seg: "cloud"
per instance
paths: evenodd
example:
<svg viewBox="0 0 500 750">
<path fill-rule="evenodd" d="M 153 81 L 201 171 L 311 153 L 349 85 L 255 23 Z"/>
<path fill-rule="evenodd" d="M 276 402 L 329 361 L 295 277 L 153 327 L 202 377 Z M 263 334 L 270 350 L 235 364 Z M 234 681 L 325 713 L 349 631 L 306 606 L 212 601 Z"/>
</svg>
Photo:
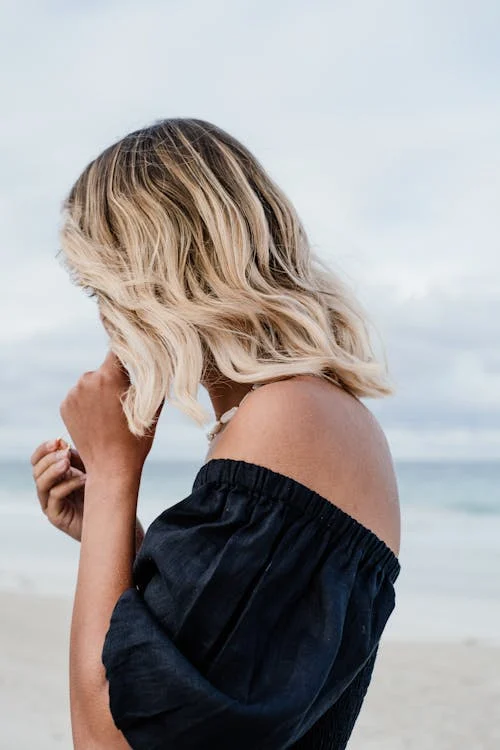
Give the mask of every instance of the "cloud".
<svg viewBox="0 0 500 750">
<path fill-rule="evenodd" d="M 246 143 L 295 202 L 315 249 L 349 281 L 378 324 L 398 390 L 394 398 L 367 402 L 388 430 L 395 455 L 499 455 L 499 375 L 498 340 L 500 259 L 498 198 L 500 191 L 500 105 L 497 94 L 500 51 L 496 40 L 500 11 L 498 2 L 476 2 L 474 14 L 453 2 L 358 0 L 350 4 L 283 2 L 146 2 L 77 3 L 48 2 L 2 5 L 0 47 L 7 78 L 3 90 L 2 142 L 4 146 L 0 176 L 0 226 L 2 241 L 0 415 L 0 454 L 27 453 L 35 441 L 60 430 L 58 403 L 79 374 L 99 362 L 106 346 L 92 303 L 73 287 L 56 259 L 60 202 L 84 165 L 104 147 L 127 132 L 164 116 L 196 116 L 216 122 Z M 204 435 L 181 415 L 172 417 L 182 441 L 170 444 L 166 427 L 163 450 L 202 454 Z"/>
</svg>

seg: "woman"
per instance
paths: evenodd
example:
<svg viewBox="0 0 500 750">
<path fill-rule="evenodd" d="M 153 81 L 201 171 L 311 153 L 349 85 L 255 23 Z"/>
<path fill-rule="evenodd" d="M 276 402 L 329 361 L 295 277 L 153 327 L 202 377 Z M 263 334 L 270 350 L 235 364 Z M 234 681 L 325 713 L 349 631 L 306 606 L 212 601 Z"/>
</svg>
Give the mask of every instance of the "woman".
<svg viewBox="0 0 500 750">
<path fill-rule="evenodd" d="M 255 750 L 345 748 L 369 684 L 382 631 L 395 605 L 394 583 L 399 573 L 400 520 L 397 485 L 389 447 L 380 426 L 360 398 L 389 395 L 392 391 L 372 352 L 365 313 L 346 286 L 314 256 L 293 206 L 246 148 L 215 125 L 194 119 L 170 119 L 132 133 L 107 149 L 82 172 L 65 202 L 62 241 L 63 259 L 74 281 L 97 299 L 100 317 L 110 338 L 110 351 L 99 370 L 84 373 L 61 404 L 61 415 L 76 449 L 61 450 L 57 441 L 39 446 L 31 457 L 39 499 L 50 521 L 82 542 L 71 629 L 70 664 L 71 718 L 75 748 L 208 749 Z M 141 474 L 165 399 L 203 425 L 209 417 L 195 398 L 200 383 L 207 388 L 218 421 L 209 435 L 209 451 L 188 496 L 159 515 L 143 537 L 136 513 Z"/>
</svg>

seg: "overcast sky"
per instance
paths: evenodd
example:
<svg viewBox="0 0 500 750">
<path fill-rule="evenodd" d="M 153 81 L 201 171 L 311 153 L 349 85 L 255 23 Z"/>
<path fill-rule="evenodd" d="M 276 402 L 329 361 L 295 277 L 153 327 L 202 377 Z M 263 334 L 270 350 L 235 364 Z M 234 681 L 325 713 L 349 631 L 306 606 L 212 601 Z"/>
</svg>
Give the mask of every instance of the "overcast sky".
<svg viewBox="0 0 500 750">
<path fill-rule="evenodd" d="M 29 456 L 40 441 L 65 433 L 58 406 L 82 372 L 99 367 L 107 351 L 95 303 L 73 286 L 57 258 L 60 203 L 85 164 L 114 140 L 163 116 L 192 116 L 212 121 L 239 138 L 252 150 L 295 203 L 317 252 L 348 281 L 372 316 L 384 344 L 397 395 L 387 399 L 365 399 L 386 432 L 395 458 L 500 458 L 500 38 L 499 0 L 455 0 L 247 1 L 42 2 L 0 0 L 0 39 L 2 90 L 0 197 L 1 281 L 0 456 Z M 204 459 L 208 444 L 204 432 L 175 408 L 165 405 L 151 457 Z M 201 403 L 209 407 L 208 394 L 200 387 Z"/>
</svg>

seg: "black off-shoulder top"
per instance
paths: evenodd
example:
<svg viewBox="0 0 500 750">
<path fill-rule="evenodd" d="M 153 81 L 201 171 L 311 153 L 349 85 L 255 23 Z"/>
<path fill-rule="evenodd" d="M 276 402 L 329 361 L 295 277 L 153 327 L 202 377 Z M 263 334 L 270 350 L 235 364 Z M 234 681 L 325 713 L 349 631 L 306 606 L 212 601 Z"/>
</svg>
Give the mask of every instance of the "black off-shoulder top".
<svg viewBox="0 0 500 750">
<path fill-rule="evenodd" d="M 401 567 L 395 554 L 378 536 L 340 508 L 296 480 L 259 465 L 236 459 L 211 459 L 198 470 L 189 496 L 161 513 L 149 527 L 133 567 L 134 586 L 124 591 L 114 607 L 101 656 L 109 683 L 110 710 L 115 723 L 134 750 L 313 750 L 340 750 L 345 748 L 369 685 L 381 635 L 395 604 L 394 584 Z"/>
</svg>

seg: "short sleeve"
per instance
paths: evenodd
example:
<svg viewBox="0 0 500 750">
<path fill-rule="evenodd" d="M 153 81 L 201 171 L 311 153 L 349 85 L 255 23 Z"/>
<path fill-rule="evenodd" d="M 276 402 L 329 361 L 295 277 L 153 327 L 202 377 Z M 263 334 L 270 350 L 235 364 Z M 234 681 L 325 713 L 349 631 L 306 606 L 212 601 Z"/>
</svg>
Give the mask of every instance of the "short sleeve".
<svg viewBox="0 0 500 750">
<path fill-rule="evenodd" d="M 230 459 L 213 459 L 198 471 L 191 495 L 162 513 L 149 528 L 134 565 L 134 587 L 123 592 L 114 608 L 101 655 L 109 684 L 110 709 L 115 723 L 134 750 L 190 750 L 213 747 L 222 750 L 273 750 L 290 747 L 337 701 L 375 651 L 395 601 L 393 584 L 399 572 L 399 561 L 385 543 L 348 514 L 297 481 L 258 465 Z"/>
</svg>

